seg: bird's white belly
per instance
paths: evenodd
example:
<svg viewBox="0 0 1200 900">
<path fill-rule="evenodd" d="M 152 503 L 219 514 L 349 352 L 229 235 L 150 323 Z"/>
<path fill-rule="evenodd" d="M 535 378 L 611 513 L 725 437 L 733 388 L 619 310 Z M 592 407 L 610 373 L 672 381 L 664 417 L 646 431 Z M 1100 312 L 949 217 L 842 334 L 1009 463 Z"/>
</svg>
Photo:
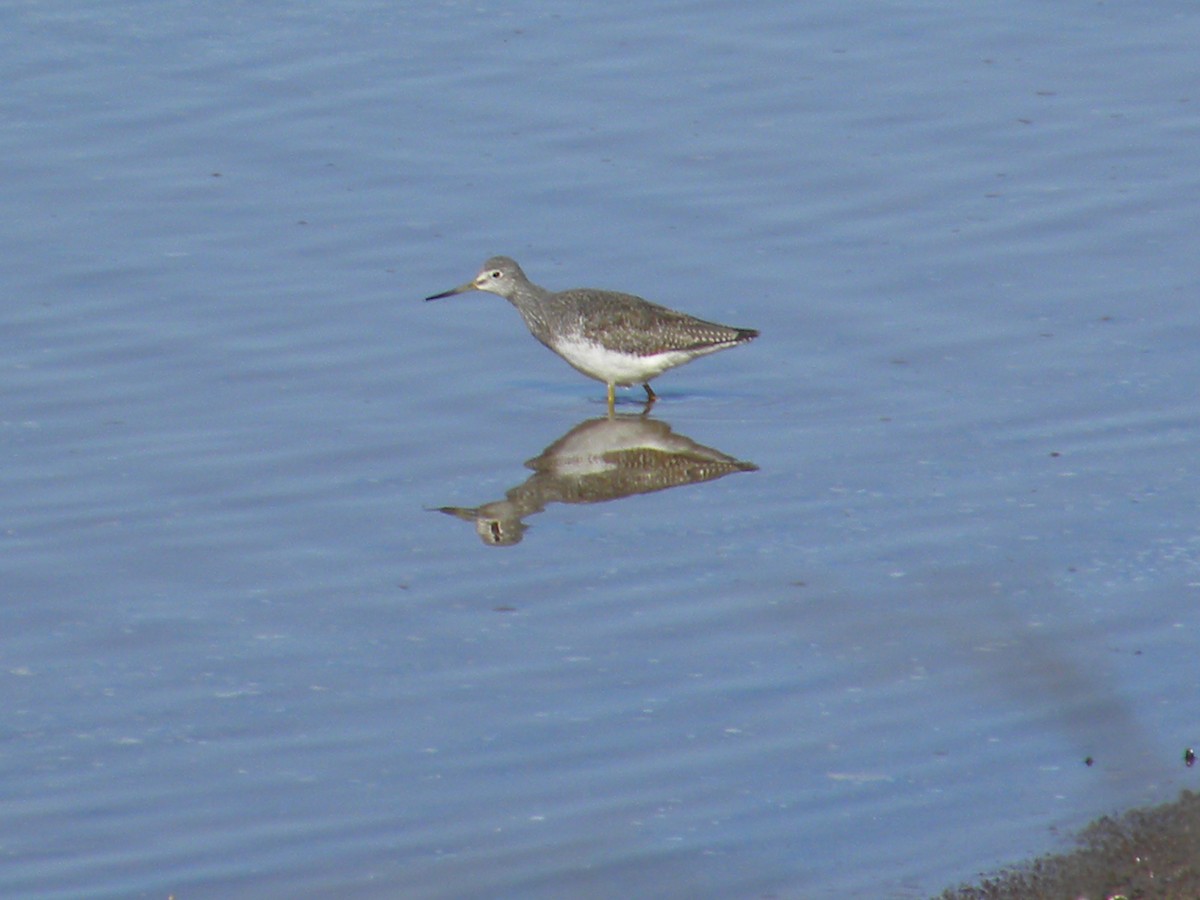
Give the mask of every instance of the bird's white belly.
<svg viewBox="0 0 1200 900">
<path fill-rule="evenodd" d="M 593 342 L 575 338 L 560 339 L 553 349 L 577 370 L 593 378 L 608 383 L 626 385 L 644 382 L 692 358 L 697 354 L 678 351 L 668 351 L 648 356 L 639 356 L 613 351 Z"/>
</svg>

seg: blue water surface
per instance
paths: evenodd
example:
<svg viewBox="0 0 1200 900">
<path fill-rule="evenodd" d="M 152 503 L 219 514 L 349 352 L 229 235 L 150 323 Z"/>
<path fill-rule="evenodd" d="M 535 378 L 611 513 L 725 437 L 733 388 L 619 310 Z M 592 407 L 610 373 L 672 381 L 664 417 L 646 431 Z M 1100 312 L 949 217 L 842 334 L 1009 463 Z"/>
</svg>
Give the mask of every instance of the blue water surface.
<svg viewBox="0 0 1200 900">
<path fill-rule="evenodd" d="M 0 895 L 47 898 L 920 897 L 1037 853 L 1061 849 L 1092 817 L 1170 800 L 1195 781 L 1180 756 L 1194 742 L 1200 551 L 1197 283 L 1200 11 L 1193 4 L 819 3 L 216 3 L 15 2 L 0 12 L 4 190 L 0 197 L 0 455 L 6 479 L 0 506 Z M 603 455 L 563 454 L 604 415 L 604 392 L 535 343 L 503 300 L 475 293 L 425 305 L 497 252 L 514 256 L 541 285 L 618 288 L 703 317 L 763 331 L 757 342 L 663 375 L 648 426 L 618 434 L 741 461 L 741 471 L 680 486 L 602 496 L 575 489 Z M 490 513 L 537 490 L 513 542 L 493 547 Z M 621 415 L 639 414 L 638 389 L 622 394 Z M 524 463 L 557 459 L 552 479 Z"/>
</svg>

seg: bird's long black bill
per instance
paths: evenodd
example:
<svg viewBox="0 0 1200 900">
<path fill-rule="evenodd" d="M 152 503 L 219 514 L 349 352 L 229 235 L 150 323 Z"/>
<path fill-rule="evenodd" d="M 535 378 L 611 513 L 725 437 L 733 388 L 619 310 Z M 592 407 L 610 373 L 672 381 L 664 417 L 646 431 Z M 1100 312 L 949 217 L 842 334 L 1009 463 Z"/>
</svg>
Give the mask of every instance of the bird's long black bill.
<svg viewBox="0 0 1200 900">
<path fill-rule="evenodd" d="M 474 282 L 459 286 L 443 292 L 424 298 L 426 302 L 444 298 L 471 290 L 475 289 Z"/>
</svg>

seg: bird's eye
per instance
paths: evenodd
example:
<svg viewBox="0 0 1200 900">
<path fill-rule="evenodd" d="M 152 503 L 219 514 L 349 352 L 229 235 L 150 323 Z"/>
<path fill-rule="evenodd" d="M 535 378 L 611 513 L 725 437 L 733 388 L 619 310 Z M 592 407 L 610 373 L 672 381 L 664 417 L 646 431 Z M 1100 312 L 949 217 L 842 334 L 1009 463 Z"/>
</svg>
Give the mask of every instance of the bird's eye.
<svg viewBox="0 0 1200 900">
<path fill-rule="evenodd" d="M 493 270 L 490 274 L 492 279 L 499 279 L 503 276 L 500 270 Z"/>
</svg>

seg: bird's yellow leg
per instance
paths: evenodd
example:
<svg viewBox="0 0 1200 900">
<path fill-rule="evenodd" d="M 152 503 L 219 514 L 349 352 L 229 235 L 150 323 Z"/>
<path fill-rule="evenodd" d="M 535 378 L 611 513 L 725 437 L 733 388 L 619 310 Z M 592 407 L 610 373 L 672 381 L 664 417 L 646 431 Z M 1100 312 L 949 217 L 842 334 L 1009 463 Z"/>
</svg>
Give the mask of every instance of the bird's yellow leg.
<svg viewBox="0 0 1200 900">
<path fill-rule="evenodd" d="M 615 411 L 615 385 L 612 383 L 607 383 L 607 400 L 608 412 L 611 416 Z"/>
</svg>

